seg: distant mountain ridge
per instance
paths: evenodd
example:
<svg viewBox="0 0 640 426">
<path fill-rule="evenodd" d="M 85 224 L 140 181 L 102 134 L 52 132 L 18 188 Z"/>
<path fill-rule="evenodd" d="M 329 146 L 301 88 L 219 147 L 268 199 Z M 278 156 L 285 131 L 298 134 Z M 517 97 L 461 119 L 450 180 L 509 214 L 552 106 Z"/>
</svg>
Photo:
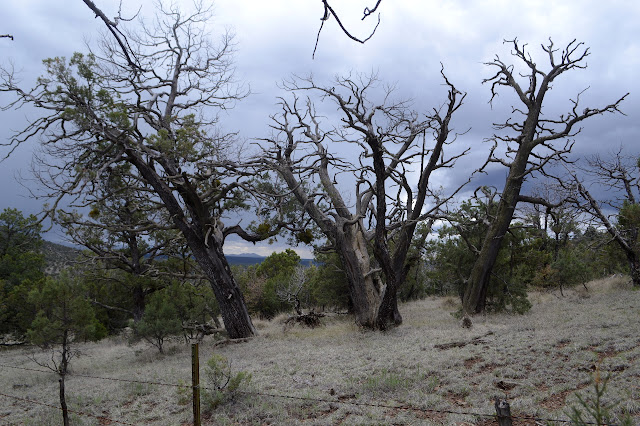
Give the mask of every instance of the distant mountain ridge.
<svg viewBox="0 0 640 426">
<path fill-rule="evenodd" d="M 267 256 L 260 255 L 253 253 L 243 253 L 239 254 L 227 254 L 225 255 L 230 265 L 250 266 L 258 264 L 265 260 Z M 305 266 L 310 266 L 315 263 L 313 259 L 301 259 L 300 263 Z"/>
<path fill-rule="evenodd" d="M 241 253 L 239 254 L 227 254 L 224 256 L 229 257 L 238 257 L 257 258 L 261 258 L 263 259 L 267 257 L 253 253 Z"/>
<path fill-rule="evenodd" d="M 65 267 L 72 265 L 82 254 L 82 249 L 77 248 L 64 245 L 45 240 L 43 243 L 42 252 L 44 254 L 46 266 L 44 271 L 50 275 L 56 275 Z M 260 255 L 255 253 L 242 253 L 238 254 L 225 254 L 230 265 L 252 266 L 261 263 L 267 256 Z M 313 264 L 313 259 L 301 259 L 301 263 L 306 266 Z"/>
</svg>

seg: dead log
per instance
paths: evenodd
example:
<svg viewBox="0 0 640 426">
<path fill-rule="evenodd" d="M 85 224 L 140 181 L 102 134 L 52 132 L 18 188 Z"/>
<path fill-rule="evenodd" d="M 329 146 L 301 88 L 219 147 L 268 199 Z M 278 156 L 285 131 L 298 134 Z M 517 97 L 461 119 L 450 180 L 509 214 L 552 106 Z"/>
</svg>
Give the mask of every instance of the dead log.
<svg viewBox="0 0 640 426">
<path fill-rule="evenodd" d="M 325 314 L 321 313 L 317 313 L 313 311 L 305 314 L 292 315 L 285 320 L 285 330 L 288 326 L 291 327 L 297 323 L 310 328 L 314 328 L 320 326 L 320 318 L 325 317 Z"/>
<path fill-rule="evenodd" d="M 457 347 L 463 347 L 467 345 L 472 344 L 476 345 L 482 343 L 484 343 L 482 339 L 490 335 L 493 335 L 494 333 L 490 331 L 483 335 L 474 338 L 469 341 L 459 341 L 442 344 L 438 344 L 434 346 L 437 349 L 445 350 Z"/>
</svg>

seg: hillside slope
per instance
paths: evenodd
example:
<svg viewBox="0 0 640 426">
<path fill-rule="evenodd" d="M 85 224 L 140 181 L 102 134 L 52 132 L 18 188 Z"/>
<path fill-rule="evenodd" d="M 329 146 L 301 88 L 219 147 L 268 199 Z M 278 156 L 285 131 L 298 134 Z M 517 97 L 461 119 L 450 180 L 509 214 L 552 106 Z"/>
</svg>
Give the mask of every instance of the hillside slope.
<svg viewBox="0 0 640 426">
<path fill-rule="evenodd" d="M 576 394 L 592 395 L 591 381 L 597 366 L 603 376 L 611 374 L 605 401 L 618 403 L 615 413 L 629 412 L 640 425 L 640 292 L 631 290 L 626 278 L 618 277 L 588 283 L 589 292 L 580 287 L 565 291 L 565 298 L 556 293 L 531 293 L 532 310 L 524 316 L 492 315 L 474 318 L 473 328 L 464 330 L 450 313 L 458 308 L 456 299 L 432 298 L 400 306 L 405 324 L 386 333 L 362 332 L 345 316 L 325 317 L 323 326 L 314 330 L 295 327 L 284 331 L 282 321 L 255 321 L 261 335 L 247 342 L 217 346 L 209 339 L 200 345 L 201 368 L 214 353 L 229 358 L 233 371 L 248 371 L 253 377 L 247 393 L 209 413 L 204 424 L 350 425 L 357 424 L 386 424 L 409 425 L 432 424 L 483 425 L 492 424 L 493 400 L 495 395 L 508 397 L 514 415 L 566 420 L 569 407 L 576 405 Z M 74 375 L 67 380 L 70 409 L 139 425 L 189 424 L 192 412 L 188 392 L 171 386 L 96 379 L 82 375 L 173 384 L 190 382 L 190 348 L 176 339 L 164 357 L 145 344 L 129 346 L 118 338 L 81 346 L 83 357 L 72 360 Z M 57 405 L 57 380 L 53 374 L 1 368 L 0 387 L 12 395 Z M 59 413 L 54 409 L 16 401 L 1 401 L 0 419 L 9 424 L 58 424 Z M 2 364 L 40 369 L 29 357 L 30 350 L 21 348 L 2 353 Z M 97 424 L 96 420 L 86 416 L 76 416 L 77 424 Z M 514 424 L 536 425 L 533 420 L 518 420 Z M 39 360 L 47 360 L 48 354 L 38 354 Z"/>
</svg>

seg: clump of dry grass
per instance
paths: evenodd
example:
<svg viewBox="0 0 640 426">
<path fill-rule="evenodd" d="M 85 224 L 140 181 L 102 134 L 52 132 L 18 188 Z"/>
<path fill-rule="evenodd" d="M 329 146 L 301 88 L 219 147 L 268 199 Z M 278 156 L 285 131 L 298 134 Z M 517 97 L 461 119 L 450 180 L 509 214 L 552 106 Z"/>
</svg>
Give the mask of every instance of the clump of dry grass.
<svg viewBox="0 0 640 426">
<path fill-rule="evenodd" d="M 282 321 L 255 321 L 260 335 L 246 343 L 215 346 L 211 340 L 200 344 L 201 366 L 214 352 L 231 360 L 233 371 L 245 371 L 253 375 L 249 387 L 232 401 L 221 406 L 207 418 L 205 424 L 430 424 L 477 423 L 484 419 L 473 415 L 379 407 L 408 405 L 424 409 L 493 414 L 492 399 L 495 395 L 508 396 L 514 414 L 566 419 L 567 407 L 576 403 L 576 392 L 588 392 L 593 369 L 599 364 L 603 374 L 611 373 L 607 397 L 618 402 L 617 413 L 629 412 L 637 419 L 640 412 L 640 340 L 636 331 L 640 317 L 640 292 L 633 291 L 624 277 L 611 277 L 567 290 L 563 298 L 558 292 L 535 292 L 529 295 L 534 307 L 525 316 L 495 315 L 475 317 L 472 329 L 463 329 L 450 313 L 458 308 L 456 299 L 431 298 L 402 305 L 404 325 L 384 333 L 361 331 L 348 316 L 334 315 L 323 319 L 323 326 L 313 329 L 296 326 L 284 332 Z M 141 343 L 131 346 L 116 338 L 98 343 L 81 345 L 84 355 L 74 361 L 72 374 L 67 381 L 69 408 L 134 424 L 165 425 L 190 423 L 192 405 L 180 387 L 87 378 L 82 375 L 175 384 L 190 382 L 190 348 L 179 341 L 171 342 L 165 355 Z M 57 378 L 52 374 L 4 368 L 0 368 L 0 386 L 7 394 L 57 405 Z M 0 420 L 7 424 L 59 424 L 57 410 L 1 397 Z M 39 369 L 28 358 L 29 348 L 2 351 L 2 364 Z M 107 424 L 86 416 L 74 416 L 75 424 Z M 279 394 L 303 399 L 279 398 L 258 394 Z"/>
</svg>

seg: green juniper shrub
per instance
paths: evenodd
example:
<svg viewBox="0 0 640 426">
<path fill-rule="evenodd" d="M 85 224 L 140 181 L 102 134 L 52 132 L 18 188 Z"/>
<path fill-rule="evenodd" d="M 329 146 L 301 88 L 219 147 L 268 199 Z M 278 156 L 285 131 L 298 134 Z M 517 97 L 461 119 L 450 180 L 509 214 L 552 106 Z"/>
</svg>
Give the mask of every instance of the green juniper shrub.
<svg viewBox="0 0 640 426">
<path fill-rule="evenodd" d="M 164 344 L 166 339 L 170 336 L 177 335 L 182 332 L 182 323 L 178 315 L 178 311 L 173 301 L 169 292 L 163 290 L 155 293 L 150 296 L 143 316 L 141 320 L 133 324 L 133 340 L 144 339 L 159 350 L 160 353 L 164 353 Z"/>
<path fill-rule="evenodd" d="M 204 411 L 211 412 L 221 405 L 236 398 L 239 393 L 248 386 L 252 378 L 251 374 L 245 371 L 233 372 L 231 366 L 231 362 L 223 356 L 215 353 L 207 362 L 204 373 L 205 381 L 201 394 L 203 399 Z"/>
</svg>

